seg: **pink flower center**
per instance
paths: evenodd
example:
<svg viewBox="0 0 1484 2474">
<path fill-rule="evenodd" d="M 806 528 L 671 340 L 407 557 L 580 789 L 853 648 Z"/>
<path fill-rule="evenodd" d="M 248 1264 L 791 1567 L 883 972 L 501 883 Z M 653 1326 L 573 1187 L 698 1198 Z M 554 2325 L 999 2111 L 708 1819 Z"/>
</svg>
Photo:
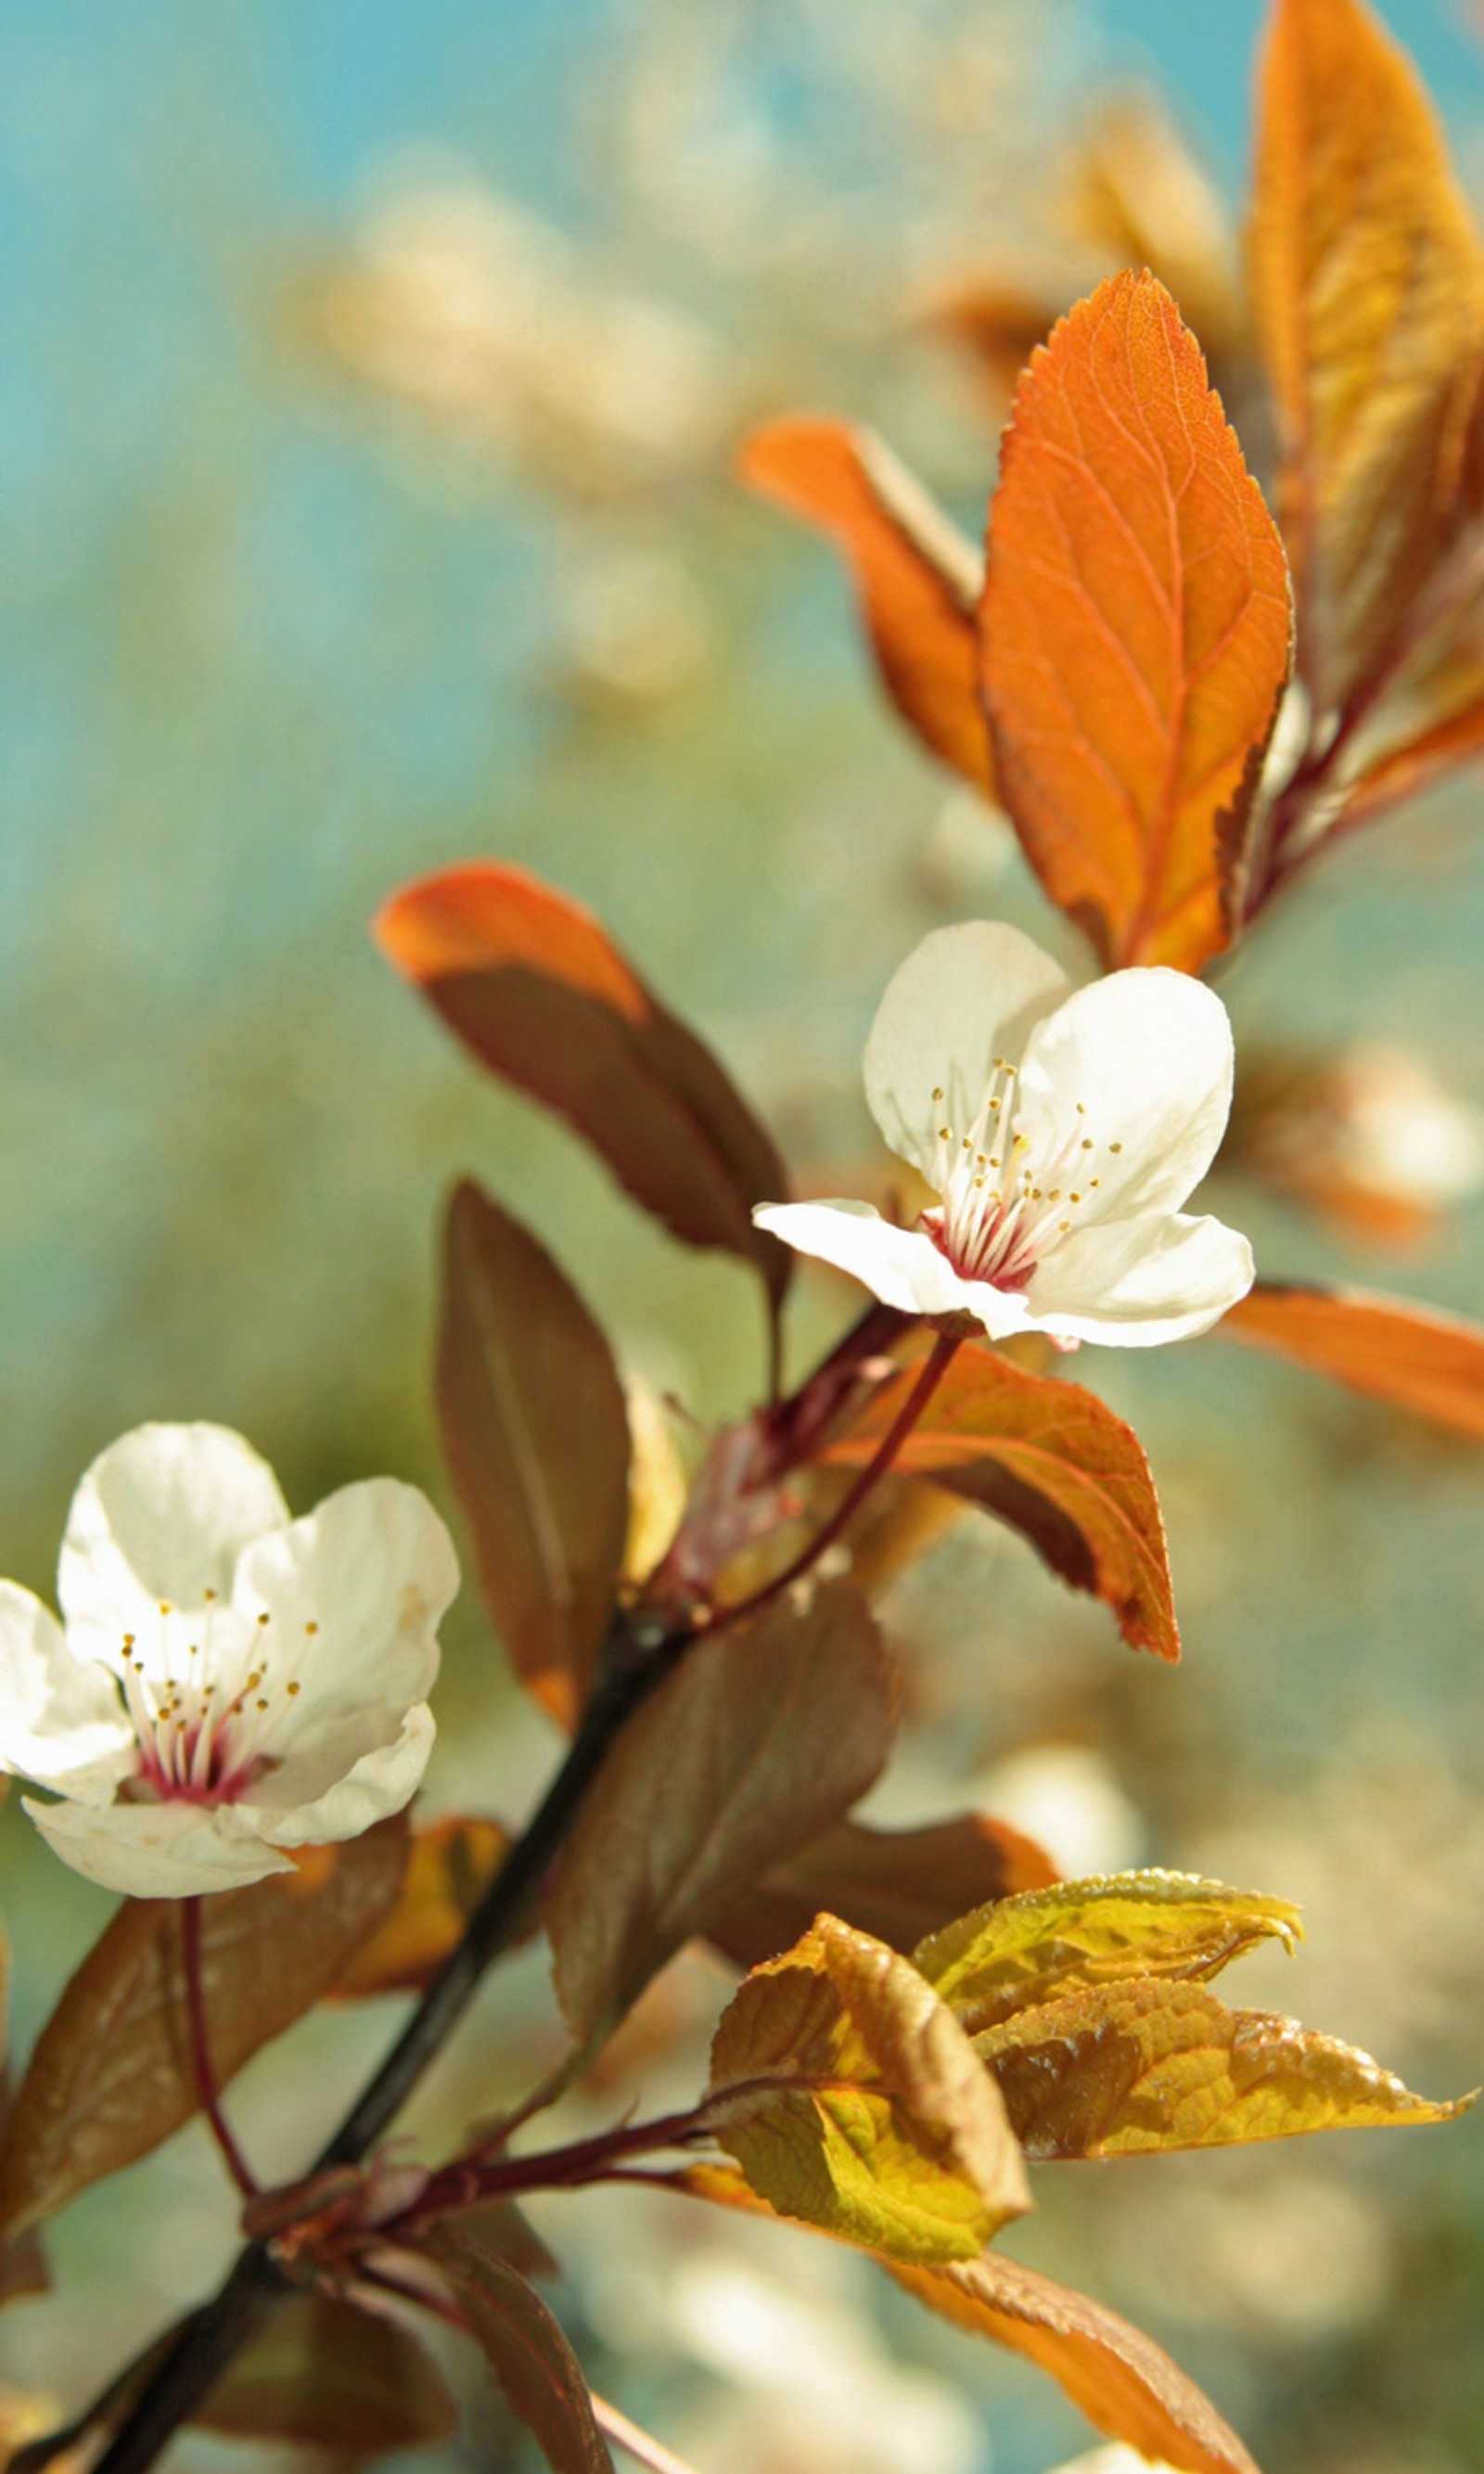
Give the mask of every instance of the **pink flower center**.
<svg viewBox="0 0 1484 2474">
<path fill-rule="evenodd" d="M 1038 1159 L 1031 1138 L 1016 1125 L 1016 1066 L 997 1056 L 968 1132 L 961 1133 L 941 1116 L 947 1095 L 940 1086 L 932 1095 L 942 1166 L 937 1179 L 942 1204 L 923 1212 L 920 1225 L 961 1277 L 1013 1294 L 1026 1293 L 1039 1261 L 1075 1228 L 1078 1214 L 1094 1201 L 1103 1180 L 1092 1169 L 1099 1144 L 1087 1128 L 1085 1106 L 1073 1103 L 1066 1124 L 1053 1129 Z M 1105 1146 L 1111 1154 L 1122 1152 L 1121 1140 Z"/>
<path fill-rule="evenodd" d="M 122 1649 L 124 1697 L 138 1744 L 138 1767 L 123 1791 L 128 1799 L 218 1806 L 240 1801 L 280 1758 L 274 1743 L 302 1690 L 299 1677 L 286 1671 L 299 1658 L 270 1657 L 270 1614 L 250 1617 L 221 1607 L 209 1590 L 203 1608 L 194 1613 L 161 1602 L 154 1657 L 142 1657 L 136 1635 L 124 1635 Z M 319 1631 L 312 1621 L 304 1627 L 306 1640 Z"/>
</svg>

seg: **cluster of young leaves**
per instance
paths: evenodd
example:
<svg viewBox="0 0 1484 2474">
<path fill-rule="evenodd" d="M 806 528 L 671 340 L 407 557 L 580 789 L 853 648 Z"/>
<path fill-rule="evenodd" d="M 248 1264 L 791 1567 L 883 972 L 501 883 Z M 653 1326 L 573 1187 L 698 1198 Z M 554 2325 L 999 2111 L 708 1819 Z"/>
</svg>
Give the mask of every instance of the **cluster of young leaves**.
<svg viewBox="0 0 1484 2474">
<path fill-rule="evenodd" d="M 1047 895 L 1085 934 L 1104 967 L 1153 961 L 1199 972 L 1233 946 L 1280 892 L 1332 844 L 1484 750 L 1484 262 L 1435 111 L 1410 61 L 1363 0 L 1275 0 L 1261 65 L 1246 315 L 1200 261 L 1160 251 L 1170 281 L 1191 280 L 1191 315 L 1212 314 L 1223 362 L 1254 349 L 1277 446 L 1270 516 L 1177 301 L 1156 275 L 1131 267 L 1073 307 L 1031 356 L 1015 393 L 983 556 L 876 436 L 838 421 L 784 419 L 749 438 L 740 467 L 750 486 L 833 537 L 850 566 L 883 686 L 927 750 L 1005 810 Z M 1220 1328 L 1475 1438 L 1484 1419 L 1484 1338 L 1399 1300 L 1267 1281 Z M 980 301 L 960 323 L 992 360 L 1001 319 L 1021 338 L 1028 308 Z M 1112 216 L 1106 167 L 1095 183 L 1107 238 L 1153 251 L 1159 239 L 1124 206 Z"/>
</svg>

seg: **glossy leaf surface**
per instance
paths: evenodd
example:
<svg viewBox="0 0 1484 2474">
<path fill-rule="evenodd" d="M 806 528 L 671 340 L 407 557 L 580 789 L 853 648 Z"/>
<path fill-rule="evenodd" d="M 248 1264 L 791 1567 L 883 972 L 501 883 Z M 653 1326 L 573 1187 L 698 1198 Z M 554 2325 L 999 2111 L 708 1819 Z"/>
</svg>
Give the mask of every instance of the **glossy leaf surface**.
<svg viewBox="0 0 1484 2474">
<path fill-rule="evenodd" d="M 594 2417 L 590 2394 L 572 2348 L 552 2314 L 514 2268 L 487 2251 L 474 2249 L 447 2227 L 430 2238 L 427 2250 L 450 2284 L 468 2328 L 481 2347 L 512 2410 L 528 2428 L 555 2474 L 612 2474 L 612 2460 Z"/>
<path fill-rule="evenodd" d="M 458 2407 L 425 2347 L 397 2320 L 317 2292 L 291 2294 L 193 2414 L 193 2422 L 231 2437 L 280 2440 L 357 2458 L 450 2439 L 457 2428 Z"/>
<path fill-rule="evenodd" d="M 0 2228 L 16 2229 L 47 2216 L 81 2191 L 156 2147 L 198 2111 L 184 1998 L 179 1903 L 128 1900 L 65 1988 L 33 2053 L 0 2144 Z M 213 2068 L 219 2086 L 336 1983 L 353 1953 L 395 1907 L 406 1862 L 406 1817 L 400 1815 L 343 1844 L 300 1851 L 296 1871 L 202 1900 L 202 1969 Z"/>
<path fill-rule="evenodd" d="M 444 1286 L 437 1352 L 436 1395 L 446 1463 L 474 1539 L 484 1594 L 519 1675 L 560 1723 L 571 1727 L 582 1706 L 611 1613 L 628 1522 L 629 1431 L 622 1391 L 601 1330 L 543 1246 L 474 1184 L 465 1180 L 452 1198 L 446 1232 Z"/>
<path fill-rule="evenodd" d="M 987 796 L 994 796 L 988 728 L 978 689 L 976 607 L 983 581 L 983 560 L 883 442 L 867 431 L 831 421 L 795 419 L 777 422 L 753 433 L 744 446 L 738 469 L 747 485 L 830 535 L 851 566 L 864 619 L 886 691 L 931 752 Z"/>
<path fill-rule="evenodd" d="M 1484 1330 L 1461 1320 L 1365 1292 L 1260 1282 L 1217 1326 L 1223 1336 L 1279 1355 L 1368 1395 L 1411 1412 L 1475 1442 L 1484 1442 Z"/>
<path fill-rule="evenodd" d="M 994 2072 L 1026 2153 L 1034 2159 L 1100 2157 L 1266 2140 L 1320 2130 L 1446 2122 L 1472 2101 L 1433 2103 L 1414 2095 L 1368 2055 L 1275 2014 L 1229 2009 L 1202 1985 L 1146 1980 L 1095 1987 L 1041 2003 L 975 2037 L 975 2049 Z"/>
<path fill-rule="evenodd" d="M 718 2024 L 712 2053 L 712 2090 L 737 2090 L 734 2111 L 710 2110 L 716 2135 L 740 2165 L 748 2184 L 774 2209 L 892 2257 L 916 2262 L 976 2256 L 999 2226 L 1031 2204 L 1022 2161 L 997 2092 L 958 2023 L 909 1961 L 832 1917 L 823 1914 L 794 1949 L 753 1972 Z"/>
<path fill-rule="evenodd" d="M 892 1727 L 891 1673 L 873 1618 L 854 1588 L 841 1581 L 821 1587 L 802 1610 L 789 1596 L 693 1650 L 627 1724 L 585 1802 L 547 1909 L 557 1992 L 567 2020 L 580 2041 L 601 2031 L 623 2014 L 654 1972 L 688 1939 L 710 1928 L 765 1870 L 818 1838 L 871 1784 L 887 1758 Z"/>
<path fill-rule="evenodd" d="M 1109 1604 L 1127 1640 L 1171 1661 L 1179 1657 L 1180 1644 L 1162 1520 L 1148 1463 L 1133 1432 L 1083 1387 L 1027 1371 L 988 1349 L 967 1343 L 959 1349 L 925 1416 L 897 1453 L 896 1469 L 926 1478 L 983 1507 L 1023 1533 L 1059 1578 Z M 829 1446 L 830 1460 L 863 1466 L 900 1408 L 917 1370 L 909 1367 L 874 1395 L 864 1415 Z"/>
<path fill-rule="evenodd" d="M 1102 2305 L 1009 2259 L 991 2254 L 977 2262 L 933 2268 L 892 2268 L 904 2287 L 941 2316 L 1030 2359 L 1053 2377 L 1099 2432 L 1183 2474 L 1258 2474 L 1253 2458 L 1204 2394 L 1153 2340 Z"/>
<path fill-rule="evenodd" d="M 970 2032 L 977 2032 L 1030 2007 L 1081 1988 L 1152 1977 L 1205 1981 L 1261 1940 L 1276 1936 L 1290 1946 L 1301 1928 L 1297 1910 L 1287 1902 L 1243 1893 L 1194 1876 L 1148 1871 L 1067 1881 L 1003 1900 L 961 1918 L 924 1941 L 913 1953 L 915 1964 Z"/>
<path fill-rule="evenodd" d="M 1121 274 L 1075 307 L 1033 358 L 1017 393 L 993 506 L 980 635 L 1000 796 L 1049 895 L 1086 932 L 1105 964 L 1165 963 L 1192 972 L 1231 940 L 1245 865 L 1247 823 L 1290 659 L 1290 608 L 1283 547 L 1206 376 L 1199 346 L 1154 277 Z"/>
<path fill-rule="evenodd" d="M 1260 111 L 1251 253 L 1256 322 L 1278 414 L 1282 462 L 1279 502 L 1301 594 L 1307 664 L 1324 707 L 1343 703 L 1393 632 L 1438 549 L 1459 475 L 1481 336 L 1480 267 L 1474 235 L 1434 108 L 1406 56 L 1364 0 L 1278 0 L 1259 78 Z"/>
<path fill-rule="evenodd" d="M 791 1259 L 787 1249 L 752 1226 L 751 1206 L 786 1196 L 787 1178 L 776 1148 L 708 1049 L 658 1002 L 591 912 L 516 866 L 477 861 L 413 882 L 386 904 L 376 925 L 381 948 L 483 1065 L 569 1120 L 634 1197 L 687 1244 L 725 1249 L 760 1269 L 775 1299 L 787 1285 Z"/>
<path fill-rule="evenodd" d="M 479 1817 L 449 1816 L 413 1831 L 404 1880 L 395 1907 L 370 1938 L 359 1947 L 334 1989 L 337 1999 L 358 1999 L 386 1993 L 421 1991 L 458 1942 L 475 1906 L 497 1874 L 510 1844 L 509 1835 L 499 1824 Z"/>
<path fill-rule="evenodd" d="M 984 1903 L 1050 1884 L 1057 1877 L 1049 1857 L 1031 1839 L 988 1815 L 971 1813 L 915 1830 L 884 1831 L 847 1821 L 766 1874 L 746 1898 L 710 1928 L 711 1941 L 747 1968 L 789 1949 L 822 1908 L 907 1955 L 926 1937 Z"/>
</svg>

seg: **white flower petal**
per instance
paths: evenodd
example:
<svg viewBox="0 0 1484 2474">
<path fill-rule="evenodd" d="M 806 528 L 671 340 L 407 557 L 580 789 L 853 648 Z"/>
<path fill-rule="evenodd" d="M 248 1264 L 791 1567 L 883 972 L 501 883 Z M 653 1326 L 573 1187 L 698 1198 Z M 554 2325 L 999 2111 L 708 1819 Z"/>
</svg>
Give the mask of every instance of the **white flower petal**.
<svg viewBox="0 0 1484 2474">
<path fill-rule="evenodd" d="M 240 1550 L 247 1541 L 284 1525 L 289 1516 L 271 1468 L 240 1436 L 214 1424 L 158 1424 L 135 1428 L 100 1455 L 84 1476 L 73 1501 L 60 1561 L 59 1594 L 74 1654 L 121 1668 L 123 1635 L 133 1632 L 148 1641 L 161 1603 L 187 1610 L 202 1609 L 209 1592 L 226 1597 Z"/>
<path fill-rule="evenodd" d="M 885 1303 L 910 1315 L 958 1311 L 964 1284 L 925 1232 L 898 1228 L 863 1201 L 838 1200 L 807 1203 L 757 1206 L 753 1220 L 796 1249 L 826 1262 L 861 1280 Z"/>
<path fill-rule="evenodd" d="M 116 1805 L 105 1809 L 69 1801 L 46 1807 L 25 1797 L 23 1807 L 55 1853 L 74 1869 L 102 1887 L 135 1897 L 173 1899 L 236 1887 L 292 1868 L 290 1859 L 278 1854 L 253 1827 L 241 1806 L 207 1807 L 182 1802 Z"/>
<path fill-rule="evenodd" d="M 241 1556 L 233 1592 L 233 1613 L 271 1617 L 262 1630 L 265 1692 L 281 1692 L 291 1679 L 300 1686 L 293 1704 L 292 1730 L 274 1741 L 275 1753 L 325 1724 L 374 1712 L 382 1714 L 376 1739 L 390 1737 L 411 1702 L 425 1698 L 438 1668 L 437 1624 L 457 1590 L 460 1574 L 447 1527 L 421 1491 L 388 1477 L 348 1486 L 327 1499 L 314 1514 L 255 1540 Z"/>
<path fill-rule="evenodd" d="M 1193 1336 L 1208 1327 L 1250 1290 L 1255 1270 L 1248 1239 L 1212 1217 L 1172 1216 L 1160 1223 L 1140 1219 L 1081 1228 L 1065 1239 L 1033 1274 L 1028 1294 L 1034 1325 L 1055 1337 L 1126 1346 L 1148 1346 Z"/>
<path fill-rule="evenodd" d="M 1031 1032 L 1020 1066 L 1015 1133 L 1027 1137 L 1037 1181 L 1083 1189 L 1080 1224 L 1177 1210 L 1210 1166 L 1229 1114 L 1233 1063 L 1231 1032 L 1225 1007 L 1215 993 L 1185 974 L 1161 967 L 1121 970 L 1078 991 Z"/>
<path fill-rule="evenodd" d="M 429 1706 L 421 1702 L 410 1707 L 395 1738 L 364 1754 L 312 1800 L 280 1808 L 255 1794 L 236 1807 L 244 1825 L 261 1832 L 273 1845 L 288 1847 L 350 1839 L 407 1805 L 422 1782 L 435 1735 L 435 1725 Z M 277 1783 L 287 1783 L 292 1772 L 287 1764 Z"/>
<path fill-rule="evenodd" d="M 978 921 L 937 930 L 924 938 L 897 970 L 886 990 L 866 1043 L 864 1070 L 867 1102 L 888 1144 L 939 1188 L 945 1149 L 938 1130 L 945 1123 L 963 1135 L 981 1108 L 997 1055 L 1017 1059 L 1034 1027 L 1067 999 L 1072 983 L 1055 961 L 1020 932 L 1003 923 Z"/>
<path fill-rule="evenodd" d="M 41 1601 L 14 1583 L 0 1580 L 0 1767 L 94 1805 L 109 1803 L 115 1784 L 136 1768 L 136 1743 L 112 1675 L 100 1665 L 81 1662 L 69 1649 L 60 1624 Z"/>
<path fill-rule="evenodd" d="M 842 1200 L 814 1203 L 755 1207 L 754 1220 L 795 1248 L 858 1278 L 885 1303 L 904 1313 L 927 1316 L 967 1314 L 979 1320 L 991 1339 L 1028 1328 L 1032 1318 L 1026 1297 L 961 1277 L 926 1232 L 902 1229 L 882 1219 L 872 1206 L 857 1201 Z"/>
</svg>

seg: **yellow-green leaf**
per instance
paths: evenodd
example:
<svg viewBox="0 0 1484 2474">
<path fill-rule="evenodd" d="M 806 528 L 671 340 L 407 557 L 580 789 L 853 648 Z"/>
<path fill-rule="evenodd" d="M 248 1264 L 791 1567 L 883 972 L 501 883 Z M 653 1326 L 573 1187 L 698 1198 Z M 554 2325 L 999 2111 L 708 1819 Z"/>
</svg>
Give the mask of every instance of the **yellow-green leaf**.
<svg viewBox="0 0 1484 2474">
<path fill-rule="evenodd" d="M 982 1906 L 922 1941 L 913 1954 L 915 1964 L 972 2034 L 1029 2007 L 1083 1988 L 1145 1977 L 1204 1981 L 1261 1939 L 1277 1936 L 1290 1946 L 1302 1929 L 1290 1903 L 1238 1891 L 1194 1876 L 1154 1870 L 1083 1880 L 1033 1890 Z"/>
<path fill-rule="evenodd" d="M 772 2208 L 894 2258 L 919 2262 L 976 2256 L 1002 2223 L 1030 2206 L 1023 2164 L 996 2091 L 957 2021 L 908 1960 L 837 1919 L 823 1914 L 794 1949 L 759 1969 L 744 1982 L 718 2025 L 712 2054 L 711 2125 L 755 2190 Z"/>
<path fill-rule="evenodd" d="M 998 2079 L 1011 2123 L 1033 2159 L 1099 2157 L 1251 2142 L 1322 2130 L 1443 2122 L 1466 2110 L 1473 2097 L 1437 2104 L 1415 2095 L 1367 2054 L 1282 2017 L 1256 2011 L 1229 2009 L 1202 1985 L 1147 1980 L 1082 1990 L 1021 2013 L 974 2038 L 975 2049 Z"/>
<path fill-rule="evenodd" d="M 933 2268 L 893 2268 L 891 2272 L 914 2296 L 953 2323 L 1025 2356 L 1050 2374 L 1099 2432 L 1182 2474 L 1258 2474 L 1253 2460 L 1204 2394 L 1150 2337 L 1084 2294 L 1064 2288 L 1013 2261 L 991 2254 L 979 2261 Z"/>
</svg>

